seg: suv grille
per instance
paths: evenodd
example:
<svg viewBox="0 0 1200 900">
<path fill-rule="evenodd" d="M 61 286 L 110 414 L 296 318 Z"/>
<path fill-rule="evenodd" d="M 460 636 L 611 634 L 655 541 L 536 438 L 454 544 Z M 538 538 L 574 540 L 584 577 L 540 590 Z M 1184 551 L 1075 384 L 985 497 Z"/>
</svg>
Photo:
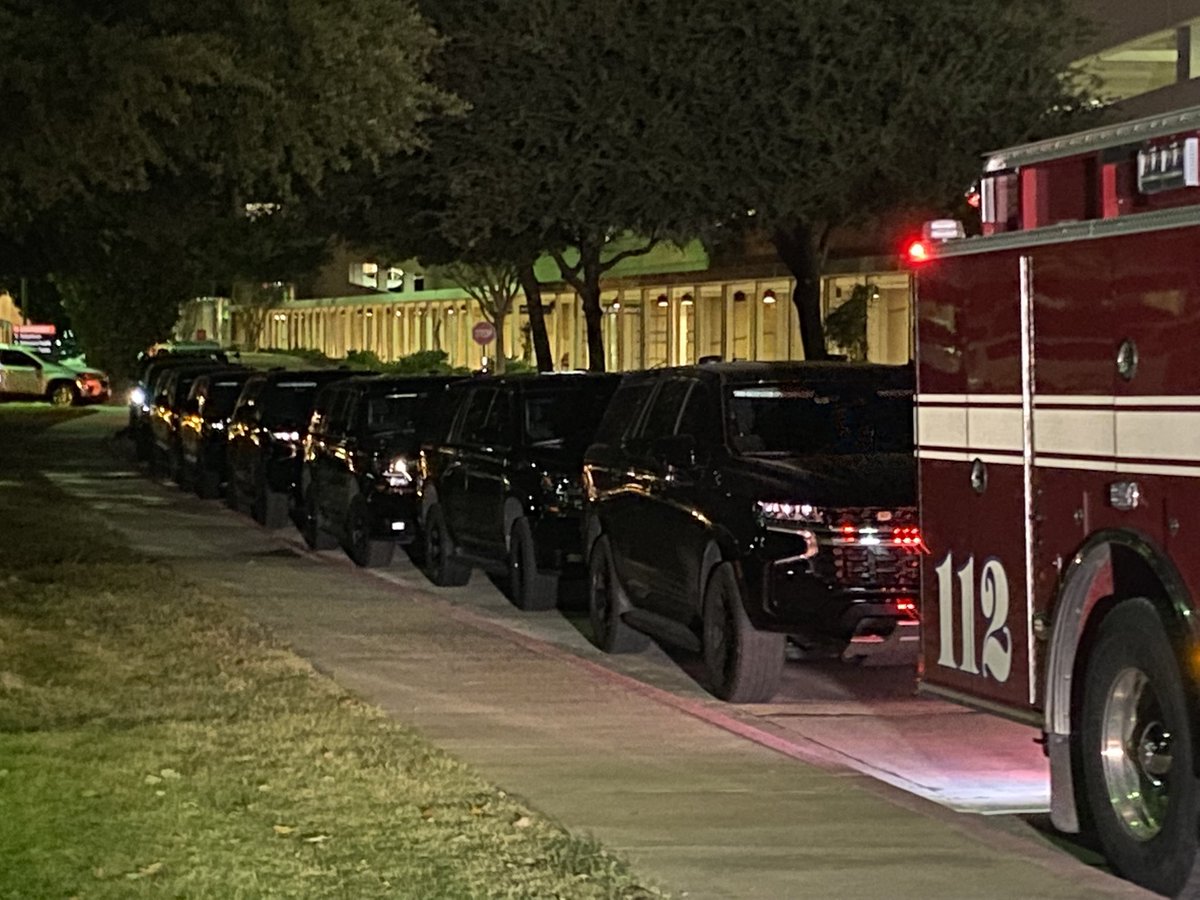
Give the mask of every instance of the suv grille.
<svg viewBox="0 0 1200 900">
<path fill-rule="evenodd" d="M 921 551 L 886 545 L 869 545 L 855 541 L 841 542 L 835 539 L 828 543 L 822 542 L 821 550 L 813 561 L 820 575 L 844 587 L 915 591 L 919 589 Z M 884 532 L 916 526 L 918 518 L 915 507 L 904 507 L 897 509 L 859 508 L 837 509 L 834 531 L 845 525 L 851 525 L 858 529 L 875 527 Z"/>
</svg>

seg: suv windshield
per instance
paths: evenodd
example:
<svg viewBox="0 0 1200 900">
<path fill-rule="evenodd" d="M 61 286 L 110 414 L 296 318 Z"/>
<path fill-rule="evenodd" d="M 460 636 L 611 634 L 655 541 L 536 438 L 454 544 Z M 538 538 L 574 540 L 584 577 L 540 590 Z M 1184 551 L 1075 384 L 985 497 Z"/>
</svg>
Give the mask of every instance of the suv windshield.
<svg viewBox="0 0 1200 900">
<path fill-rule="evenodd" d="M 587 379 L 581 376 L 579 383 L 553 392 L 526 392 L 523 398 L 521 421 L 525 443 L 531 447 L 562 447 L 566 445 L 575 446 L 590 443 L 606 404 L 616 387 L 615 381 Z"/>
<path fill-rule="evenodd" d="M 367 430 L 373 433 L 394 432 L 414 433 L 416 426 L 416 418 L 421 408 L 421 394 L 414 391 L 396 390 L 382 395 L 369 397 L 367 401 L 366 416 Z"/>
<path fill-rule="evenodd" d="M 727 425 L 731 448 L 743 455 L 841 455 L 886 452 L 911 452 L 913 447 L 912 410 L 912 391 L 907 389 L 873 389 L 865 385 L 757 384 L 728 386 L 726 395 Z"/>
</svg>

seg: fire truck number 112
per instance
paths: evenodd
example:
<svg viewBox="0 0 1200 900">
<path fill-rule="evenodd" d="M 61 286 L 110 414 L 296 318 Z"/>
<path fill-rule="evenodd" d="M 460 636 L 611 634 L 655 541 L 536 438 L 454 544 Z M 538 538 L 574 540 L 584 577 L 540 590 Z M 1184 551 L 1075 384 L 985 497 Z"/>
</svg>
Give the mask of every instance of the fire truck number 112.
<svg viewBox="0 0 1200 900">
<path fill-rule="evenodd" d="M 977 662 L 975 563 L 973 555 L 955 571 L 952 556 L 949 552 L 935 570 L 938 587 L 940 653 L 937 664 L 971 674 L 992 678 L 1003 684 L 1010 677 L 1012 658 L 1012 638 L 1007 622 L 1009 611 L 1009 595 L 1008 578 L 1003 565 L 995 557 L 984 561 L 979 577 L 978 594 L 979 609 L 987 623 Z M 954 651 L 954 580 L 959 584 L 961 620 L 961 661 L 956 659 Z"/>
</svg>

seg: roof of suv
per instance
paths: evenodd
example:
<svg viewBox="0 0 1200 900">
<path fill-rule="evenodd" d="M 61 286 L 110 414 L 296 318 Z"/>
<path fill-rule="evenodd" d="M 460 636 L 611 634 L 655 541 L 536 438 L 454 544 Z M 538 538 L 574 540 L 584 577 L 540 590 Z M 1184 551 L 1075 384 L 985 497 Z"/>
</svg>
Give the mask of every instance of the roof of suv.
<svg viewBox="0 0 1200 900">
<path fill-rule="evenodd" d="M 498 387 L 525 385 L 535 385 L 539 387 L 566 387 L 583 384 L 592 381 L 608 379 L 619 379 L 623 373 L 597 373 L 582 371 L 570 371 L 566 372 L 522 373 L 461 379 L 455 386 L 465 386 L 484 385 Z"/>
<path fill-rule="evenodd" d="M 252 376 L 253 380 L 265 382 L 269 385 L 290 381 L 305 380 L 315 382 L 319 387 L 332 382 L 344 380 L 355 376 L 355 371 L 347 369 L 322 369 L 302 370 L 272 369 L 264 372 L 257 372 Z"/>
<path fill-rule="evenodd" d="M 384 391 L 392 389 L 398 386 L 418 386 L 423 384 L 438 385 L 445 385 L 465 379 L 467 376 L 410 374 L 375 374 L 371 375 L 359 375 L 344 379 L 341 383 L 348 385 L 360 387 L 367 391 L 374 389 Z"/>
<path fill-rule="evenodd" d="M 912 366 L 827 360 L 823 361 L 810 361 L 752 362 L 746 361 L 706 363 L 695 365 L 647 370 L 630 374 L 637 377 L 669 377 L 673 375 L 708 376 L 730 381 L 775 380 L 800 380 L 818 377 L 911 378 Z"/>
</svg>

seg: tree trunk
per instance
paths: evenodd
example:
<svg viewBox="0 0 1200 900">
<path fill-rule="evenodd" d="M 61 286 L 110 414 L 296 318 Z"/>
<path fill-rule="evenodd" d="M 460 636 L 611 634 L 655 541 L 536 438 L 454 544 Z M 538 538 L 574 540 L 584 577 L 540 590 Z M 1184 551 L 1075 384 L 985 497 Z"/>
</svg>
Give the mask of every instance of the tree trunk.
<svg viewBox="0 0 1200 900">
<path fill-rule="evenodd" d="M 602 249 L 600 244 L 584 239 L 579 248 L 580 255 L 579 278 L 576 286 L 579 293 L 585 319 L 588 353 L 588 370 L 592 372 L 606 372 L 606 362 L 602 329 L 603 315 L 601 300 Z"/>
<path fill-rule="evenodd" d="M 494 325 L 496 330 L 496 341 L 495 358 L 493 367 L 495 374 L 503 374 L 506 366 L 505 333 L 505 321 L 508 313 L 502 313 L 497 309 Z"/>
<path fill-rule="evenodd" d="M 537 370 L 541 372 L 553 371 L 554 365 L 547 334 L 541 295 L 541 286 L 534 271 L 534 260 L 522 261 L 518 266 L 518 277 L 525 295 Z"/>
<path fill-rule="evenodd" d="M 821 262 L 823 253 L 816 236 L 808 223 L 798 222 L 789 228 L 778 228 L 771 236 L 780 258 L 787 267 L 796 281 L 792 299 L 797 312 L 805 360 L 823 360 L 828 359 L 821 313 Z"/>
</svg>

